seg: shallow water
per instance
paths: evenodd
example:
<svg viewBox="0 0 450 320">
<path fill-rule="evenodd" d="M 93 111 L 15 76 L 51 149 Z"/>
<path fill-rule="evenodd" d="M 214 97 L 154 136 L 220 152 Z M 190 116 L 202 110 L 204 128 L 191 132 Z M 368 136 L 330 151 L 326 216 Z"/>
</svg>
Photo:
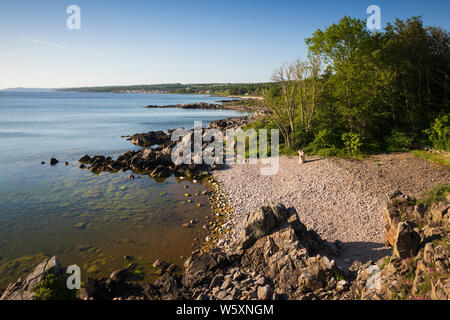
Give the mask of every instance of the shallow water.
<svg viewBox="0 0 450 320">
<path fill-rule="evenodd" d="M 164 130 L 183 126 L 192 128 L 194 120 L 203 120 L 205 124 L 210 121 L 239 114 L 233 111 L 165 109 L 144 109 L 144 105 L 186 103 L 195 101 L 214 102 L 216 98 L 204 96 L 92 93 L 32 92 L 0 92 L 0 192 L 0 287 L 4 287 L 27 270 L 26 264 L 33 264 L 43 257 L 23 258 L 40 254 L 58 256 L 64 265 L 76 264 L 81 267 L 83 281 L 89 276 L 107 276 L 112 271 L 126 265 L 123 256 L 133 256 L 143 271 L 138 280 L 152 278 L 151 263 L 158 258 L 181 263 L 180 256 L 188 256 L 192 250 L 192 242 L 195 237 L 204 237 L 202 226 L 209 212 L 207 196 L 202 196 L 203 185 L 171 177 L 159 183 L 147 176 L 137 175 L 135 180 L 129 180 L 130 172 L 92 174 L 89 170 L 80 170 L 78 160 L 84 154 L 104 154 L 115 156 L 124 151 L 138 148 L 119 136 L 154 130 Z M 199 221 L 191 228 L 184 228 L 180 225 L 193 219 Z M 49 158 L 54 156 L 61 161 L 57 166 L 49 166 Z M 39 163 L 44 160 L 45 166 Z"/>
</svg>

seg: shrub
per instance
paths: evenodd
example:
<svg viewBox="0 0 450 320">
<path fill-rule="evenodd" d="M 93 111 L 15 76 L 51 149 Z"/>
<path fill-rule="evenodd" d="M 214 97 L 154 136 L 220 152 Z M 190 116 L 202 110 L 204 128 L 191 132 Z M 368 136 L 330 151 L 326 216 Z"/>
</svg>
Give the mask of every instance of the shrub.
<svg viewBox="0 0 450 320">
<path fill-rule="evenodd" d="M 69 290 L 66 283 L 67 279 L 67 276 L 57 276 L 53 274 L 50 274 L 45 277 L 45 279 L 37 285 L 33 291 L 35 300 L 72 300 L 76 299 L 77 290 Z"/>
<path fill-rule="evenodd" d="M 344 144 L 345 148 L 345 149 L 348 153 L 352 155 L 356 155 L 360 154 L 360 149 L 362 145 L 362 139 L 360 135 L 355 133 L 349 132 L 348 133 L 344 133 L 342 136 L 342 140 Z"/>
<path fill-rule="evenodd" d="M 315 137 L 311 145 L 315 150 L 323 149 L 331 147 L 333 147 L 334 146 L 330 143 L 329 142 L 330 134 L 330 130 L 328 129 L 321 129 L 315 136 Z"/>
<path fill-rule="evenodd" d="M 437 118 L 436 118 L 430 128 L 424 131 L 427 135 L 434 149 L 450 151 L 450 130 L 449 113 L 442 116 Z"/>
<path fill-rule="evenodd" d="M 414 147 L 414 142 L 416 138 L 415 135 L 406 133 L 397 129 L 393 129 L 390 135 L 386 139 L 387 146 L 387 150 L 392 152 L 395 151 L 405 151 L 409 150 Z"/>
</svg>

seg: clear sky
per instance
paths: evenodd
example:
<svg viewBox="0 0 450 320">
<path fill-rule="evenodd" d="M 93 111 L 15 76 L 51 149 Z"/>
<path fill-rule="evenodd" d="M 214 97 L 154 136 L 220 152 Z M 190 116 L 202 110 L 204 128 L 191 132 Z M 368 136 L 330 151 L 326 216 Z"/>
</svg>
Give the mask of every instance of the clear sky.
<svg viewBox="0 0 450 320">
<path fill-rule="evenodd" d="M 126 1 L 86 0 L 39 0 L 0 0 L 0 88 L 17 87 L 58 87 L 165 83 L 256 82 L 268 81 L 272 71 L 282 62 L 306 56 L 304 40 L 318 28 L 322 28 L 335 22 L 345 15 L 367 19 L 367 6 L 374 4 L 381 7 L 382 26 L 396 18 L 406 18 L 422 14 L 425 24 L 441 26 L 449 30 L 450 22 L 450 0 L 371 1 L 301 0 L 207 0 L 130 0 Z M 81 8 L 81 30 L 69 30 L 66 26 L 67 15 L 66 8 L 73 3 Z"/>
</svg>

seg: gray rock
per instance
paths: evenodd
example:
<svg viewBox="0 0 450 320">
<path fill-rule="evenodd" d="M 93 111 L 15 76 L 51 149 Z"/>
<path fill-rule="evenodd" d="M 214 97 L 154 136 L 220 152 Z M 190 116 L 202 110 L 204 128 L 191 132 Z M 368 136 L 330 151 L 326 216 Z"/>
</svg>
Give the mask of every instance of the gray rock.
<svg viewBox="0 0 450 320">
<path fill-rule="evenodd" d="M 231 292 L 231 294 L 234 300 L 235 299 L 239 299 L 241 296 L 241 290 L 235 287 Z"/>
<path fill-rule="evenodd" d="M 234 273 L 233 278 L 234 281 L 239 281 L 243 279 L 244 277 L 244 275 L 239 271 L 238 271 Z"/>
<path fill-rule="evenodd" d="M 246 239 L 242 246 L 245 249 L 251 246 L 255 241 L 264 236 L 270 233 L 278 224 L 278 220 L 273 211 L 270 207 L 261 207 L 261 208 L 248 215 L 245 222 L 244 229 Z"/>
<path fill-rule="evenodd" d="M 169 264 L 166 262 L 159 259 L 158 259 L 153 263 L 153 267 L 156 268 L 164 268 L 168 266 Z"/>
<path fill-rule="evenodd" d="M 339 292 L 344 291 L 348 286 L 348 282 L 344 280 L 339 281 L 336 285 L 336 291 Z"/>
<path fill-rule="evenodd" d="M 217 296 L 218 292 L 219 294 L 220 288 L 221 287 L 214 287 L 212 290 L 212 294 L 215 296 Z"/>
</svg>

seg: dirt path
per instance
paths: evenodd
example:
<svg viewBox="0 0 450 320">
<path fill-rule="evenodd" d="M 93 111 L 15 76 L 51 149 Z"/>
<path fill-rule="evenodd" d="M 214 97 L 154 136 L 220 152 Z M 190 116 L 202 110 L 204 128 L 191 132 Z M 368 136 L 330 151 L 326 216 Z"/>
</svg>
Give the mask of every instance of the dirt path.
<svg viewBox="0 0 450 320">
<path fill-rule="evenodd" d="M 231 205 L 235 208 L 235 215 L 233 219 L 237 232 L 242 228 L 244 214 L 270 202 L 280 202 L 296 208 L 302 221 L 310 228 L 314 229 L 325 239 L 330 241 L 339 240 L 344 242 L 342 253 L 337 262 L 343 266 L 348 266 L 355 260 L 366 261 L 370 259 L 376 260 L 391 252 L 384 245 L 384 236 L 383 232 L 384 222 L 382 213 L 389 195 L 397 189 L 413 197 L 417 196 L 439 184 L 450 182 L 450 173 L 447 169 L 431 164 L 408 153 L 374 156 L 364 160 L 353 160 L 313 158 L 304 164 L 298 164 L 298 157 L 280 157 L 280 168 L 277 174 L 272 176 L 264 176 L 259 173 L 261 165 L 235 164 L 226 169 L 215 172 L 216 176 L 223 184 Z"/>
</svg>

